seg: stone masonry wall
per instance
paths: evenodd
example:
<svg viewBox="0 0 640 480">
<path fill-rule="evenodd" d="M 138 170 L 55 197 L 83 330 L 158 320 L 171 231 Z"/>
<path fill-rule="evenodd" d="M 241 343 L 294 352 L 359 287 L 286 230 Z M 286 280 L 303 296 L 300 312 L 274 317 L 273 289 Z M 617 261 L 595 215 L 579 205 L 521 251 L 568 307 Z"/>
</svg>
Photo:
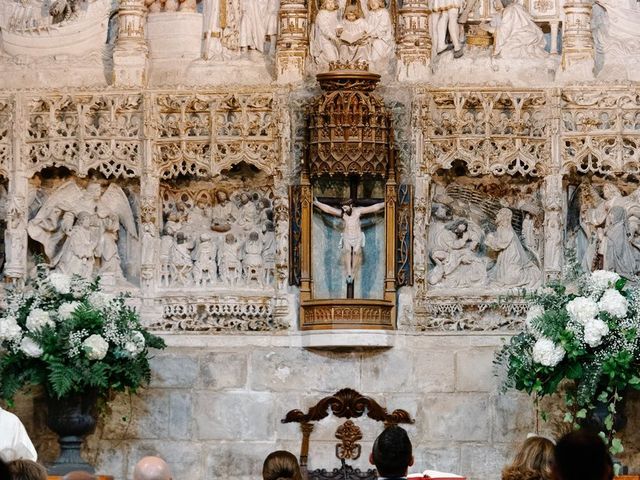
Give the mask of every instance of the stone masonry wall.
<svg viewBox="0 0 640 480">
<path fill-rule="evenodd" d="M 276 335 L 165 336 L 169 347 L 153 359 L 153 384 L 138 397 L 121 396 L 111 403 L 109 413 L 87 442 L 86 457 L 96 461 L 100 472 L 113 475 L 116 480 L 130 478 L 136 461 L 144 455 L 160 455 L 172 465 L 175 480 L 230 479 L 228 480 L 260 479 L 262 462 L 270 451 L 283 448 L 299 453 L 300 432 L 298 426 L 279 422 L 286 412 L 295 408 L 306 409 L 322 397 L 344 387 L 351 387 L 378 400 L 389 409 L 404 408 L 417 420 L 408 430 L 414 445 L 417 471 L 429 468 L 466 474 L 470 480 L 495 479 L 516 445 L 533 429 L 534 417 L 531 400 L 519 394 L 500 395 L 492 369 L 493 352 L 503 342 L 499 334 L 456 335 L 448 334 L 415 335 L 398 331 L 393 334 L 395 347 L 383 350 L 344 353 L 302 349 L 300 333 Z M 45 429 L 42 401 L 18 401 L 18 412 L 33 435 L 43 460 L 51 459 L 55 452 L 55 438 Z M 311 436 L 310 468 L 333 468 L 340 465 L 334 455 L 336 422 L 325 419 Z M 362 454 L 355 466 L 368 469 L 368 453 L 381 425 L 367 419 L 356 422 L 363 428 Z"/>
</svg>

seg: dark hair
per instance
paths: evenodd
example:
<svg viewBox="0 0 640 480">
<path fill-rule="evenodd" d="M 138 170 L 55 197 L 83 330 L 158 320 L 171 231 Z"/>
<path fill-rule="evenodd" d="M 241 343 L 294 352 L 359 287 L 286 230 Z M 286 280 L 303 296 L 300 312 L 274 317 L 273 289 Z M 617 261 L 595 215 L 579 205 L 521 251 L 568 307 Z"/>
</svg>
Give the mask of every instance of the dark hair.
<svg viewBox="0 0 640 480">
<path fill-rule="evenodd" d="M 268 455 L 263 464 L 263 480 L 302 480 L 302 476 L 297 458 L 292 453 L 283 450 L 279 450 Z"/>
<path fill-rule="evenodd" d="M 392 476 L 405 476 L 412 459 L 412 445 L 407 433 L 404 429 L 396 425 L 392 425 L 384 429 L 382 433 L 377 437 L 374 443 L 372 452 L 373 462 L 377 469 L 379 476 L 389 477 Z"/>
<path fill-rule="evenodd" d="M 11 476 L 7 463 L 1 458 L 0 459 L 0 480 L 10 480 Z"/>
<path fill-rule="evenodd" d="M 559 440 L 555 449 L 555 467 L 560 480 L 613 480 L 613 464 L 611 458 L 603 441 L 595 432 L 584 429 L 569 433 Z"/>
<path fill-rule="evenodd" d="M 23 459 L 17 459 L 8 463 L 8 467 L 12 480 L 47 480 L 47 473 L 44 467 L 34 461 Z"/>
</svg>

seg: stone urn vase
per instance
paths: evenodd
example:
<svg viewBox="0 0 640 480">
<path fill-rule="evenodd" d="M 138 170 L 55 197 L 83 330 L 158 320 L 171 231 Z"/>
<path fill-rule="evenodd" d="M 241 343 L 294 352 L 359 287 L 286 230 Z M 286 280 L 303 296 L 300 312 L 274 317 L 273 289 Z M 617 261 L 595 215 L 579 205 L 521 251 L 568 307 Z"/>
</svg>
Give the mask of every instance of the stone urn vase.
<svg viewBox="0 0 640 480">
<path fill-rule="evenodd" d="M 95 469 L 82 458 L 80 452 L 84 437 L 94 431 L 97 423 L 97 414 L 96 410 L 97 392 L 89 392 L 83 395 L 73 395 L 59 399 L 47 396 L 48 413 L 47 420 L 48 427 L 57 434 L 60 447 L 59 457 L 48 468 L 49 475 L 64 475 L 69 472 L 80 470 L 94 473 Z"/>
</svg>

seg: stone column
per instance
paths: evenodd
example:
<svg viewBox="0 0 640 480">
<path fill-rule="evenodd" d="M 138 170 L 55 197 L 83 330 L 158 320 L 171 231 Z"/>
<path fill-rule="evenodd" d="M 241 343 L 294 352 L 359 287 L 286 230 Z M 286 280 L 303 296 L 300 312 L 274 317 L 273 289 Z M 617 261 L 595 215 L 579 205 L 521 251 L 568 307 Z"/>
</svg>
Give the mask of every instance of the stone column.
<svg viewBox="0 0 640 480">
<path fill-rule="evenodd" d="M 430 202 L 431 175 L 420 172 L 416 177 L 415 184 L 414 211 L 414 244 L 413 248 L 414 254 L 413 260 L 414 264 L 414 281 L 416 296 L 422 298 L 426 295 L 427 260 L 426 243 L 431 206 Z"/>
<path fill-rule="evenodd" d="M 113 54 L 113 84 L 119 86 L 143 86 L 146 82 L 148 49 L 146 43 L 145 36 L 146 8 L 143 0 L 120 0 L 120 4 L 117 17 L 118 31 Z"/>
<path fill-rule="evenodd" d="M 150 303 L 155 293 L 159 262 L 160 227 L 162 222 L 160 200 L 160 181 L 153 160 L 153 146 L 152 141 L 155 131 L 153 127 L 153 97 L 147 94 L 143 96 L 143 116 L 144 120 L 142 157 L 142 174 L 140 180 L 140 242 L 141 246 L 140 261 L 140 276 L 142 296 L 145 303 Z"/>
<path fill-rule="evenodd" d="M 22 158 L 22 152 L 23 138 L 26 134 L 28 127 L 28 113 L 25 108 L 27 103 L 21 95 L 15 95 L 14 100 L 14 113 L 11 134 L 12 144 L 11 148 L 12 154 L 10 163 L 8 167 L 9 179 L 7 205 L 7 223 L 5 233 L 5 266 L 4 270 L 6 281 L 13 283 L 24 280 L 27 273 L 27 253 L 28 235 L 27 231 L 28 213 L 28 206 L 27 202 L 29 185 Z"/>
<path fill-rule="evenodd" d="M 551 280 L 560 278 L 562 272 L 563 262 L 564 240 L 564 217 L 563 186 L 562 175 L 558 174 L 549 175 L 544 179 L 543 198 L 543 205 L 545 209 L 544 218 L 544 266 L 545 280 Z"/>
<path fill-rule="evenodd" d="M 574 71 L 577 77 L 588 78 L 593 78 L 594 54 L 594 46 L 590 22 L 592 5 L 589 0 L 568 0 L 564 5 L 565 19 L 563 25 L 562 48 L 562 70 L 568 73 Z"/>
<path fill-rule="evenodd" d="M 407 0 L 399 10 L 399 21 L 398 25 L 399 31 L 397 49 L 398 62 L 397 73 L 398 81 L 416 81 L 429 76 L 429 67 L 431 52 L 431 41 L 429 33 L 429 13 L 426 0 Z"/>
<path fill-rule="evenodd" d="M 279 19 L 279 33 L 276 52 L 276 69 L 277 81 L 281 83 L 299 82 L 303 79 L 309 42 L 308 35 L 308 15 L 304 0 L 282 0 L 280 4 Z"/>
</svg>

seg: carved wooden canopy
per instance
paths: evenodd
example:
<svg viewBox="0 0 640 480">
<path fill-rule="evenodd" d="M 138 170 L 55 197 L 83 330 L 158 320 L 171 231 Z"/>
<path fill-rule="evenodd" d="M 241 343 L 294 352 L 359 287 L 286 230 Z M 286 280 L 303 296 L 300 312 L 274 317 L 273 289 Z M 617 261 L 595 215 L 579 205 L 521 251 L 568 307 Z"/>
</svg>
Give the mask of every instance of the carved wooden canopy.
<svg viewBox="0 0 640 480">
<path fill-rule="evenodd" d="M 380 97 L 373 92 L 381 76 L 363 70 L 337 70 L 316 75 L 324 93 L 315 98 L 307 110 L 308 162 L 306 166 L 311 176 L 332 175 L 356 176 L 371 175 L 386 178 L 390 168 L 393 169 L 391 119 L 389 111 Z"/>
</svg>

